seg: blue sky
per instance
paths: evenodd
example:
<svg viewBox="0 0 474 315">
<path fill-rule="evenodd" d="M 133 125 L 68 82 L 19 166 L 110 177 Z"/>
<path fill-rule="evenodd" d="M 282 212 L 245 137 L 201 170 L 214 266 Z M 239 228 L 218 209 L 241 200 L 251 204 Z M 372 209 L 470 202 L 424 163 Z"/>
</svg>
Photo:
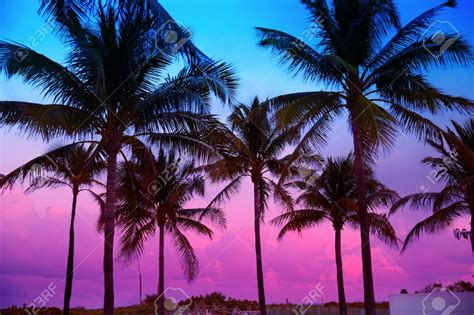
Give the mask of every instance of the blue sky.
<svg viewBox="0 0 474 315">
<path fill-rule="evenodd" d="M 300 1 L 294 0 L 165 0 L 162 3 L 175 19 L 190 28 L 193 34 L 194 40 L 202 50 L 210 56 L 224 60 L 234 65 L 242 80 L 240 94 L 242 101 L 246 101 L 256 94 L 265 97 L 282 93 L 316 88 L 313 84 L 304 84 L 301 79 L 292 77 L 281 67 L 277 66 L 275 58 L 272 58 L 269 52 L 256 46 L 257 39 L 254 27 L 259 26 L 283 30 L 296 36 L 300 35 L 308 24 L 309 15 Z M 37 13 L 39 0 L 3 0 L 0 15 L 0 37 L 24 43 L 45 22 Z M 474 38 L 472 31 L 474 25 L 471 14 L 474 7 L 474 2 L 470 0 L 459 0 L 457 9 L 445 11 L 438 19 L 448 21 L 463 33 L 473 42 Z M 470 89 L 472 74 L 464 70 L 458 70 L 431 75 L 433 81 L 453 93 L 466 94 Z M 425 10 L 442 2 L 441 1 L 429 0 L 418 1 L 405 0 L 397 1 L 403 24 Z M 35 49 L 57 60 L 62 60 L 65 50 L 54 34 L 49 34 Z M 2 90 L 0 96 L 18 96 L 15 92 Z M 30 93 L 22 86 L 22 98 Z"/>
<path fill-rule="evenodd" d="M 241 102 L 248 102 L 256 95 L 263 98 L 299 91 L 325 89 L 322 85 L 303 81 L 301 77 L 289 74 L 284 67 L 280 67 L 270 52 L 257 46 L 257 37 L 254 27 L 259 26 L 282 30 L 299 37 L 308 25 L 309 15 L 302 4 L 295 0 L 165 0 L 161 3 L 174 18 L 192 31 L 194 42 L 207 54 L 217 59 L 221 59 L 233 65 L 241 79 L 238 97 Z M 37 14 L 39 0 L 2 0 L 3 7 L 0 13 L 0 37 L 26 44 L 44 24 L 45 20 Z M 435 85 L 454 95 L 461 95 L 473 99 L 474 72 L 464 69 L 452 69 L 452 70 L 428 72 L 428 76 Z M 474 44 L 472 12 L 474 7 L 474 2 L 470 0 L 459 0 L 457 9 L 447 9 L 439 17 L 439 21 L 448 21 Z M 8 81 L 1 79 L 0 100 L 21 100 L 38 102 L 42 100 L 37 91 L 15 79 Z M 442 1 L 430 0 L 419 1 L 403 0 L 397 2 L 403 24 L 429 8 L 438 5 Z M 54 34 L 46 32 L 44 39 L 40 40 L 36 50 L 58 61 L 63 60 L 67 50 Z M 351 143 L 344 120 L 339 120 L 334 127 L 334 141 L 330 142 L 325 151 L 332 154 L 341 154 L 346 152 L 340 147 L 349 147 Z M 19 142 L 26 143 L 31 152 L 40 150 L 45 145 L 20 140 L 11 132 L 1 140 L 6 145 Z M 424 154 L 426 149 L 410 136 L 400 135 L 400 140 L 403 147 L 416 147 L 417 153 Z M 450 119 L 463 119 L 457 114 L 450 113 L 432 118 L 441 125 L 447 125 Z M 216 103 L 212 111 L 223 118 L 229 112 L 228 108 Z M 14 166 L 8 161 L 2 161 L 0 171 Z M 21 161 L 32 155 L 27 152 L 26 157 L 18 157 Z"/>
</svg>

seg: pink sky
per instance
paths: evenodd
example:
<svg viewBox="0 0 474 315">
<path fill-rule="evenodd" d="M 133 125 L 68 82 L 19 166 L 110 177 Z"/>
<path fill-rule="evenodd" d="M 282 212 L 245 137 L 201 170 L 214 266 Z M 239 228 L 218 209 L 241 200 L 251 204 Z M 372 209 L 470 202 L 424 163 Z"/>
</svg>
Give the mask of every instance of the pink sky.
<svg viewBox="0 0 474 315">
<path fill-rule="evenodd" d="M 71 195 L 65 190 L 43 190 L 26 196 L 19 187 L 0 196 L 0 306 L 28 304 L 52 282 L 57 286 L 57 294 L 49 305 L 61 305 L 64 280 Z M 228 231 L 217 232 L 213 241 L 190 236 L 200 260 L 201 273 L 195 283 L 187 284 L 183 279 L 174 248 L 166 247 L 166 286 L 180 287 L 189 295 L 219 291 L 231 297 L 256 299 L 256 289 L 251 187 L 248 182 L 237 197 L 225 207 L 229 223 Z M 307 231 L 302 235 L 290 235 L 281 242 L 276 241 L 277 229 L 267 224 L 263 228 L 263 250 L 267 300 L 272 303 L 284 302 L 286 298 L 297 304 L 320 282 L 324 288 L 323 301 L 337 300 L 333 231 L 329 224 Z M 474 270 L 468 242 L 455 240 L 450 230 L 431 237 L 424 237 L 403 255 L 373 239 L 372 251 L 377 300 L 388 300 L 388 294 L 397 293 L 403 288 L 414 291 L 431 282 L 452 282 L 463 279 L 469 281 Z M 79 199 L 76 226 L 76 266 L 72 302 L 73 306 L 100 307 L 102 302 L 102 239 L 94 229 L 98 211 L 96 205 L 84 194 Z M 379 161 L 378 175 L 380 179 L 403 194 L 416 190 L 417 184 L 425 179 L 428 169 L 420 165 L 418 156 L 426 154 L 427 150 L 412 139 L 403 138 L 397 146 L 402 149 Z M 363 300 L 359 233 L 348 229 L 343 232 L 343 250 L 346 292 L 350 301 Z M 116 305 L 128 305 L 138 302 L 138 264 L 126 265 L 117 261 L 115 272 Z M 148 241 L 147 249 L 141 260 L 144 294 L 155 293 L 157 280 L 157 238 Z M 23 145 L 25 152 L 15 154 L 16 159 L 3 157 L 0 166 L 0 174 L 27 158 L 38 146 L 9 134 L 4 140 L 4 145 Z M 401 238 L 423 216 L 406 210 L 394 217 L 393 223 Z M 209 187 L 206 199 L 192 201 L 196 205 L 204 205 L 217 191 L 218 187 Z M 274 218 L 281 211 L 272 204 L 266 219 Z M 326 149 L 332 153 L 338 147 L 346 144 L 342 141 Z M 467 220 L 461 220 L 456 226 L 467 227 Z M 407 145 L 410 150 L 403 149 Z"/>
<path fill-rule="evenodd" d="M 325 88 L 289 75 L 268 52 L 257 47 L 253 26 L 273 27 L 298 35 L 307 28 L 307 13 L 302 6 L 289 1 L 239 1 L 242 5 L 236 6 L 234 1 L 187 1 L 163 0 L 164 5 L 172 14 L 195 32 L 198 46 L 211 56 L 224 59 L 236 67 L 243 78 L 238 100 L 246 102 L 258 94 L 262 99 L 296 91 L 319 90 Z M 62 305 L 71 196 L 67 190 L 43 190 L 26 196 L 18 187 L 0 196 L 0 306 L 30 304 L 52 281 L 57 287 L 56 295 L 48 304 L 58 306 Z M 166 286 L 180 287 L 189 295 L 218 291 L 236 298 L 257 298 L 253 232 L 251 186 L 247 184 L 239 195 L 225 207 L 229 224 L 228 231 L 217 233 L 213 241 L 191 237 L 199 258 L 202 273 L 193 284 L 185 284 L 174 250 L 168 245 L 166 251 Z M 320 282 L 324 288 L 323 301 L 337 300 L 333 233 L 329 224 L 305 232 L 302 236 L 290 235 L 281 242 L 276 241 L 277 230 L 268 224 L 263 227 L 263 252 L 267 300 L 271 303 L 284 302 L 286 298 L 297 304 Z M 448 283 L 460 280 L 471 280 L 474 270 L 469 242 L 454 239 L 451 228 L 435 236 L 424 236 L 403 255 L 375 240 L 372 245 L 376 300 L 387 300 L 390 293 L 398 293 L 403 287 L 412 292 L 434 281 Z M 76 267 L 72 300 L 72 306 L 101 307 L 103 298 L 102 254 L 103 239 L 94 229 L 98 213 L 96 205 L 85 195 L 80 195 L 76 228 Z M 381 181 L 403 195 L 415 192 L 420 183 L 426 182 L 430 169 L 420 164 L 421 159 L 432 152 L 414 139 L 400 134 L 392 153 L 377 162 L 376 174 Z M 45 21 L 37 15 L 38 0 L 4 0 L 0 12 L 0 27 L 3 37 L 21 42 L 27 40 Z M 11 132 L 0 131 L 0 174 L 8 172 L 34 156 L 44 153 L 48 146 L 33 140 L 26 140 Z M 358 231 L 345 230 L 343 234 L 343 251 L 346 291 L 349 301 L 362 301 L 363 295 Z M 429 78 L 434 84 L 453 94 L 473 98 L 474 71 L 462 69 L 458 71 L 433 71 Z M 138 303 L 138 286 L 137 263 L 130 266 L 117 263 L 115 267 L 116 306 Z M 157 274 L 157 238 L 148 242 L 146 253 L 141 260 L 144 294 L 156 292 Z M 39 94 L 16 79 L 8 81 L 1 79 L 0 100 L 41 101 Z M 322 155 L 344 155 L 353 147 L 343 118 L 335 126 Z M 460 9 L 445 14 L 442 18 L 450 21 L 473 42 L 472 25 L 472 1 L 460 0 Z M 400 7 L 404 23 L 440 1 L 422 1 L 400 0 Z M 401 239 L 418 220 L 427 214 L 406 211 L 395 216 L 393 223 Z M 66 51 L 55 36 L 50 35 L 36 49 L 56 60 L 63 60 Z M 435 122 L 442 126 L 448 125 L 450 117 L 462 122 L 466 117 L 450 114 L 438 117 Z M 203 206 L 217 191 L 217 187 L 210 187 L 206 199 L 194 201 Z M 228 114 L 228 108 L 216 105 L 212 111 L 223 117 Z M 274 218 L 281 210 L 272 205 L 266 219 Z M 468 228 L 468 220 L 461 220 L 452 227 Z M 432 185 L 431 190 L 438 190 L 440 185 Z"/>
</svg>

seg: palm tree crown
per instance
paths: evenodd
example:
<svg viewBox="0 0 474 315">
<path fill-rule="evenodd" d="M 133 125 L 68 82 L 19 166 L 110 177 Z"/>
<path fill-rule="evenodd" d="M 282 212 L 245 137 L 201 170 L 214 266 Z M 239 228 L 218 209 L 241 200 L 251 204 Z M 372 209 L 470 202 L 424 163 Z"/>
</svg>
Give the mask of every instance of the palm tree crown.
<svg viewBox="0 0 474 315">
<path fill-rule="evenodd" d="M 452 121 L 454 129 L 443 133 L 443 138 L 437 141 L 429 141 L 430 146 L 439 153 L 440 157 L 427 157 L 422 161 L 433 168 L 433 181 L 445 181 L 445 187 L 439 192 L 422 192 L 406 196 L 393 205 L 391 211 L 392 215 L 401 208 L 407 205 L 415 209 L 423 209 L 430 208 L 433 214 L 415 225 L 405 238 L 402 250 L 406 250 L 409 245 L 420 237 L 422 233 L 432 234 L 445 229 L 452 225 L 457 218 L 466 216 L 471 218 L 471 248 L 474 254 L 473 228 L 474 224 L 474 128 L 474 120 L 470 119 L 462 126 Z"/>
<path fill-rule="evenodd" d="M 287 232 L 294 231 L 301 232 L 305 229 L 315 226 L 327 220 L 331 222 L 335 230 L 341 230 L 346 223 L 353 227 L 357 227 L 359 223 L 357 200 L 353 170 L 353 154 L 344 157 L 334 158 L 329 157 L 326 161 L 322 162 L 322 169 L 319 176 L 310 180 L 302 175 L 300 170 L 296 170 L 296 180 L 284 185 L 288 188 L 296 188 L 302 192 L 295 201 L 304 208 L 299 210 L 289 211 L 272 220 L 275 225 L 283 226 L 277 238 L 282 239 Z M 394 229 L 389 224 L 386 216 L 374 212 L 381 207 L 388 207 L 398 199 L 398 194 L 376 180 L 372 172 L 367 172 L 368 183 L 367 196 L 370 212 L 371 232 L 389 244 L 396 246 L 397 242 Z M 318 173 L 318 169 L 309 169 L 314 174 Z"/>
<path fill-rule="evenodd" d="M 394 143 L 395 133 L 400 126 L 404 131 L 415 133 L 421 138 L 431 138 L 439 134 L 438 128 L 422 115 L 454 110 L 466 113 L 473 113 L 473 102 L 465 98 L 448 95 L 428 82 L 424 74 L 425 70 L 458 66 L 472 65 L 472 51 L 462 34 L 445 34 L 449 44 L 446 50 L 443 43 L 424 38 L 423 34 L 434 21 L 435 16 L 445 7 L 455 7 L 455 1 L 448 1 L 423 13 L 402 27 L 396 6 L 392 0 L 371 1 L 353 0 L 331 1 L 330 5 L 326 0 L 301 0 L 311 15 L 312 23 L 304 34 L 310 34 L 309 39 L 317 37 L 318 43 L 313 46 L 305 42 L 304 35 L 298 38 L 281 31 L 267 28 L 257 28 L 260 35 L 260 45 L 271 49 L 294 74 L 302 74 L 306 81 L 325 83 L 331 87 L 330 91 L 304 92 L 282 95 L 271 100 L 271 104 L 280 110 L 279 117 L 281 126 L 297 124 L 307 128 L 307 135 L 302 139 L 309 144 L 318 134 L 317 128 L 313 128 L 314 122 L 329 121 L 347 111 L 350 129 L 353 135 L 354 153 L 354 167 L 361 225 L 361 245 L 364 279 L 365 308 L 367 315 L 375 315 L 375 307 L 366 192 L 365 170 L 373 160 L 380 148 L 387 149 Z M 392 30 L 396 33 L 390 38 L 386 38 Z"/>
<path fill-rule="evenodd" d="M 196 196 L 204 196 L 205 188 L 204 178 L 200 175 L 196 175 L 193 163 L 182 162 L 173 152 L 166 153 L 161 149 L 157 157 L 149 152 L 149 160 L 124 161 L 119 168 L 119 189 L 118 222 L 123 228 L 121 255 L 125 258 L 130 258 L 143 252 L 145 243 L 155 232 L 157 228 L 162 227 L 172 236 L 174 244 L 182 259 L 183 272 L 188 280 L 194 280 L 199 271 L 197 259 L 189 242 L 182 232 L 189 230 L 202 234 L 212 238 L 214 232 L 199 221 L 207 219 L 221 227 L 225 227 L 226 223 L 225 218 L 221 210 L 217 208 L 185 208 L 186 203 Z"/>
<path fill-rule="evenodd" d="M 262 213 L 260 219 L 263 219 L 263 213 L 266 208 L 266 201 L 272 190 L 279 191 L 277 183 L 272 179 L 280 174 L 283 159 L 280 157 L 286 147 L 290 144 L 295 144 L 299 135 L 291 128 L 282 130 L 273 125 L 274 119 L 270 107 L 264 103 L 260 103 L 259 98 L 255 98 L 250 105 L 241 104 L 234 107 L 232 112 L 228 118 L 230 129 L 224 127 L 214 130 L 210 136 L 206 135 L 216 149 L 216 153 L 223 158 L 213 163 L 203 167 L 213 181 L 230 181 L 228 185 L 216 196 L 210 205 L 219 204 L 236 193 L 244 177 L 249 177 L 259 188 L 259 199 L 261 203 L 259 208 Z M 277 192 L 276 197 L 283 201 L 283 196 Z"/>
<path fill-rule="evenodd" d="M 204 138 L 216 148 L 216 152 L 221 158 L 215 162 L 203 167 L 212 181 L 229 181 L 225 187 L 210 203 L 211 207 L 218 205 L 230 198 L 237 193 L 242 182 L 245 177 L 250 177 L 254 190 L 254 216 L 255 246 L 257 265 L 257 277 L 260 311 L 262 315 L 266 315 L 266 309 L 260 236 L 260 226 L 263 220 L 268 198 L 273 191 L 278 201 L 286 205 L 290 204 L 291 197 L 285 194 L 273 180 L 273 176 L 278 176 L 281 169 L 282 163 L 279 157 L 287 145 L 295 142 L 297 135 L 292 128 L 282 130 L 273 125 L 273 118 L 269 106 L 260 102 L 256 97 L 250 105 L 241 104 L 234 107 L 228 119 L 231 128 L 229 129 L 224 126 L 204 135 Z"/>
<path fill-rule="evenodd" d="M 236 78 L 228 65 L 212 61 L 196 48 L 189 38 L 189 33 L 175 22 L 158 2 L 151 0 L 119 0 L 103 2 L 84 0 L 67 1 L 59 0 L 44 1 L 40 10 L 52 18 L 57 33 L 65 42 L 69 49 L 64 66 L 29 48 L 12 42 L 0 41 L 0 70 L 8 76 L 19 76 L 26 82 L 38 88 L 51 100 L 53 104 L 37 104 L 15 101 L 0 101 L 0 126 L 17 126 L 19 130 L 31 136 L 38 135 L 47 140 L 59 137 L 71 137 L 84 140 L 99 142 L 107 156 L 107 176 L 105 205 L 104 246 L 104 314 L 112 315 L 114 306 L 113 257 L 116 193 L 117 155 L 124 146 L 133 147 L 137 137 L 144 137 L 147 141 L 164 145 L 176 145 L 182 150 L 195 152 L 197 156 L 207 150 L 187 136 L 188 132 L 209 128 L 216 120 L 207 114 L 212 93 L 225 102 L 231 100 L 236 86 Z M 166 68 L 180 56 L 184 56 L 185 67 L 174 76 L 166 75 Z M 180 41 L 171 45 L 161 36 L 161 31 L 174 32 Z"/>
<path fill-rule="evenodd" d="M 145 242 L 159 230 L 159 273 L 157 311 L 161 314 L 165 314 L 164 260 L 165 232 L 171 236 L 173 245 L 179 254 L 185 278 L 189 281 L 195 280 L 199 271 L 198 260 L 189 241 L 183 232 L 189 230 L 213 239 L 213 232 L 209 227 L 202 223 L 203 219 L 215 224 L 219 227 L 224 228 L 226 223 L 225 218 L 221 210 L 215 207 L 201 208 L 185 208 L 185 204 L 197 195 L 203 196 L 205 187 L 203 176 L 196 174 L 194 164 L 182 162 L 173 152 L 165 153 L 162 149 L 156 158 L 149 148 L 141 151 L 139 156 L 130 161 L 122 162 L 119 168 L 119 185 L 118 194 L 120 202 L 118 206 L 118 223 L 122 226 L 121 251 L 122 257 L 129 259 L 143 252 Z"/>
<path fill-rule="evenodd" d="M 4 190 L 8 188 L 12 188 L 15 183 L 28 181 L 29 185 L 26 191 L 34 191 L 41 188 L 54 188 L 66 186 L 71 189 L 73 197 L 70 223 L 68 253 L 67 259 L 65 291 L 64 292 L 64 314 L 68 315 L 70 311 L 70 302 L 72 290 L 74 265 L 74 240 L 75 236 L 74 225 L 76 213 L 76 208 L 78 196 L 81 191 L 88 191 L 94 198 L 98 196 L 91 188 L 97 185 L 103 186 L 98 180 L 99 176 L 105 171 L 105 162 L 103 158 L 103 154 L 96 146 L 92 145 L 86 148 L 84 144 L 73 143 L 52 150 L 27 162 L 0 179 L 0 187 Z"/>
<path fill-rule="evenodd" d="M 73 143 L 68 145 L 58 147 L 32 159 L 1 178 L 0 183 L 0 187 L 5 190 L 20 182 L 28 182 L 27 191 L 34 191 L 41 188 L 54 188 L 62 186 L 68 187 L 74 191 L 88 190 L 94 186 L 100 184 L 98 177 L 105 171 L 105 164 L 103 159 L 103 155 L 97 147 L 93 145 L 87 147 L 83 144 L 77 143 Z"/>
<path fill-rule="evenodd" d="M 355 187 L 355 181 L 353 173 L 353 157 L 351 153 L 347 157 L 339 158 L 328 158 L 324 163 L 319 159 L 311 159 L 314 164 L 322 165 L 322 172 L 317 176 L 319 167 L 314 167 L 307 168 L 302 165 L 296 166 L 293 172 L 296 176 L 296 180 L 286 184 L 286 188 L 296 188 L 302 192 L 296 200 L 304 209 L 289 211 L 273 219 L 272 223 L 282 227 L 277 238 L 281 240 L 289 231 L 296 231 L 300 233 L 305 229 L 316 226 L 326 221 L 331 222 L 335 231 L 335 249 L 340 315 L 347 315 L 347 308 L 344 288 L 341 243 L 341 232 L 346 224 L 357 229 L 360 224 Z M 367 172 L 368 184 L 367 196 L 370 211 L 369 213 L 370 231 L 382 240 L 393 246 L 398 246 L 395 231 L 385 216 L 375 212 L 376 208 L 390 206 L 398 197 L 397 193 L 389 189 L 375 179 L 372 172 Z"/>
<path fill-rule="evenodd" d="M 93 7 L 94 17 L 84 21 L 71 9 L 66 11 L 71 18 L 64 17 L 62 11 L 53 11 L 70 48 L 64 66 L 26 47 L 5 41 L 0 41 L 0 56 L 1 70 L 8 76 L 20 76 L 24 81 L 41 89 L 44 94 L 52 100 L 53 104 L 34 104 L 23 102 L 0 102 L 1 125 L 15 125 L 26 132 L 42 135 L 46 140 L 58 136 L 70 136 L 90 139 L 99 136 L 106 142 L 113 133 L 124 137 L 120 142 L 126 142 L 128 136 L 144 132 L 159 133 L 199 124 L 191 114 L 207 111 L 211 91 L 225 101 L 231 96 L 235 87 L 235 79 L 228 65 L 202 58 L 183 69 L 175 76 L 167 76 L 166 69 L 182 52 L 178 51 L 171 55 L 163 48 L 157 45 L 155 33 L 162 17 L 149 5 L 149 1 L 125 1 L 122 6 L 109 5 Z M 24 58 L 19 61 L 14 53 L 19 50 L 24 50 Z M 206 116 L 200 118 L 205 124 Z"/>
</svg>

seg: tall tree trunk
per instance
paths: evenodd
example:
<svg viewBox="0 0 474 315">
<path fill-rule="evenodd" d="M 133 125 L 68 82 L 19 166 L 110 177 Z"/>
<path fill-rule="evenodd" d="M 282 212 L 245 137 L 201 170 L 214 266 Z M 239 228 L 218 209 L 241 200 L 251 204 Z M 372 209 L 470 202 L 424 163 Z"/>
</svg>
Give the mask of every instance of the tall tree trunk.
<svg viewBox="0 0 474 315">
<path fill-rule="evenodd" d="M 67 258 L 66 279 L 64 297 L 63 315 L 69 315 L 70 311 L 70 302 L 72 291 L 73 276 L 74 266 L 74 242 L 75 244 L 74 237 L 75 239 L 74 230 L 74 225 L 76 213 L 77 196 L 79 192 L 78 188 L 75 184 L 73 187 L 73 194 L 71 216 L 70 222 L 69 237 L 68 254 Z"/>
<path fill-rule="evenodd" d="M 158 293 L 158 314 L 160 315 L 164 315 L 165 313 L 165 309 L 164 304 L 165 300 L 164 291 L 164 226 L 160 224 L 159 231 L 159 270 Z"/>
<path fill-rule="evenodd" d="M 347 308 L 345 294 L 343 274 L 342 252 L 341 251 L 341 229 L 336 228 L 335 233 L 335 253 L 336 257 L 337 279 L 338 291 L 339 307 L 339 311 L 340 315 L 347 315 Z"/>
<path fill-rule="evenodd" d="M 366 315 L 376 315 L 376 311 L 371 257 L 370 232 L 370 228 L 368 219 L 366 195 L 366 165 L 364 159 L 364 153 L 363 136 L 359 120 L 357 121 L 358 117 L 354 117 L 355 113 L 353 112 L 351 116 L 354 150 L 354 174 L 356 181 L 356 196 L 357 194 L 360 222 L 361 248 L 363 272 L 364 294 L 364 298 Z"/>
<path fill-rule="evenodd" d="M 118 142 L 113 142 L 108 144 L 106 149 L 107 155 L 107 172 L 106 195 L 105 211 L 104 216 L 105 221 L 104 230 L 104 258 L 103 262 L 104 278 L 104 315 L 114 315 L 114 288 L 113 257 L 115 218 L 116 202 L 117 178 L 117 157 L 119 149 L 119 145 Z"/>
<path fill-rule="evenodd" d="M 470 227 L 471 229 L 470 234 L 471 248 L 472 254 L 474 257 L 474 209 L 471 209 L 471 217 Z"/>
<path fill-rule="evenodd" d="M 259 186 L 260 180 L 256 180 L 253 182 L 254 186 L 254 217 L 255 245 L 257 272 L 258 293 L 260 312 L 261 315 L 267 315 L 266 306 L 264 286 L 263 268 L 262 261 L 261 243 L 260 230 L 261 216 L 263 209 L 261 209 L 260 200 Z"/>
</svg>

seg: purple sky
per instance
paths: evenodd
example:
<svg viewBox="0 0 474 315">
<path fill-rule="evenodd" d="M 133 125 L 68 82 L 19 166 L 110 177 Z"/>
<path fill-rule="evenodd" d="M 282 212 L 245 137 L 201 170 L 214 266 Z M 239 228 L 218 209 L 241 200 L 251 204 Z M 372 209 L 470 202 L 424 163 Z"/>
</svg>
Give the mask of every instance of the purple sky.
<svg viewBox="0 0 474 315">
<path fill-rule="evenodd" d="M 303 30 L 307 16 L 299 2 L 279 0 L 272 6 L 268 0 L 218 3 L 210 0 L 202 4 L 195 1 L 162 1 L 170 13 L 194 31 L 196 43 L 212 56 L 223 58 L 236 66 L 243 81 L 239 96 L 242 101 L 248 101 L 256 94 L 263 97 L 315 88 L 289 75 L 279 67 L 269 53 L 257 47 L 253 26 L 273 27 L 297 34 Z M 56 295 L 49 305 L 62 305 L 71 196 L 67 190 L 43 190 L 26 196 L 18 187 L 0 197 L 0 306 L 28 304 L 53 282 L 57 287 Z M 200 261 L 201 274 L 193 284 L 185 284 L 175 253 L 171 246 L 166 247 L 166 286 L 180 287 L 189 295 L 220 291 L 232 297 L 257 299 L 253 235 L 251 185 L 246 184 L 237 198 L 225 206 L 229 224 L 229 230 L 218 232 L 212 241 L 190 236 Z M 263 253 L 267 298 L 269 302 L 300 302 L 319 282 L 324 286 L 323 301 L 337 300 L 333 231 L 329 224 L 307 231 L 302 235 L 289 235 L 281 242 L 276 241 L 277 230 L 268 224 L 263 227 Z M 403 255 L 374 239 L 372 249 L 377 300 L 387 300 L 389 293 L 398 293 L 403 287 L 413 292 L 431 282 L 451 282 L 471 279 L 474 270 L 468 242 L 455 240 L 450 229 L 435 236 L 423 237 Z M 76 267 L 72 301 L 73 306 L 100 307 L 102 302 L 102 238 L 94 229 L 99 209 L 84 193 L 79 199 L 76 229 Z M 421 159 L 432 152 L 412 137 L 400 134 L 391 153 L 378 159 L 376 174 L 380 180 L 403 195 L 417 191 L 419 185 L 428 182 L 429 169 L 420 163 Z M 43 22 L 36 14 L 37 1 L 29 0 L 22 1 L 6 0 L 0 13 L 0 32 L 4 37 L 21 42 L 26 41 Z M 49 145 L 19 137 L 14 130 L 7 132 L 2 130 L 0 141 L 0 173 L 7 173 L 15 167 L 47 149 Z M 350 301 L 363 300 L 359 233 L 348 229 L 343 232 L 343 253 L 347 296 Z M 126 265 L 117 261 L 115 270 L 116 305 L 126 305 L 138 302 L 138 264 Z M 474 72 L 462 69 L 431 73 L 430 80 L 450 93 L 473 98 Z M 157 238 L 148 242 L 146 252 L 140 261 L 145 295 L 155 293 L 157 281 Z M 7 81 L 2 78 L 0 85 L 0 100 L 42 101 L 38 92 L 16 80 Z M 352 149 L 344 118 L 334 126 L 328 146 L 321 152 L 325 155 L 343 155 Z M 441 16 L 465 33 L 472 42 L 471 2 L 463 0 L 459 9 Z M 423 212 L 415 213 L 407 209 L 394 216 L 393 223 L 401 239 L 417 221 L 427 215 Z M 398 1 L 404 22 L 440 1 L 430 1 L 421 3 Z M 60 61 L 65 51 L 53 35 L 48 35 L 36 49 Z M 206 198 L 193 201 L 195 205 L 205 205 L 219 189 L 210 185 Z M 450 113 L 434 119 L 441 125 L 446 125 L 450 118 L 466 119 Z M 265 218 L 270 219 L 279 214 L 280 209 L 272 205 Z M 224 116 L 229 110 L 216 105 L 213 111 Z M 468 220 L 460 220 L 454 227 L 468 228 Z M 435 191 L 440 185 L 431 185 L 430 190 Z"/>
</svg>

